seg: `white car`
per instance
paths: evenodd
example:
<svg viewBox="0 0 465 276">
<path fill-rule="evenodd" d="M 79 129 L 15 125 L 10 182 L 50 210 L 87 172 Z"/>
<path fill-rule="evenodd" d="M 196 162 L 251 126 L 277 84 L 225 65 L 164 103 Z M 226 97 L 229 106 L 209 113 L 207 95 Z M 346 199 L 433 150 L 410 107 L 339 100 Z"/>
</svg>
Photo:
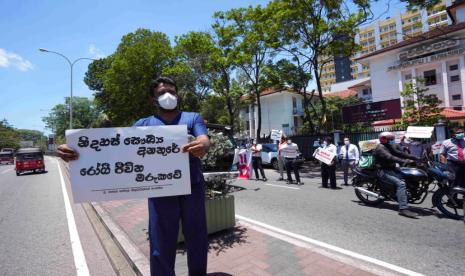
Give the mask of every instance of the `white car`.
<svg viewBox="0 0 465 276">
<path fill-rule="evenodd" d="M 269 143 L 265 144 L 262 144 L 262 149 L 261 153 L 262 163 L 265 165 L 271 165 L 274 169 L 278 169 L 278 158 L 277 160 L 278 154 L 278 145 L 276 144 Z"/>
</svg>

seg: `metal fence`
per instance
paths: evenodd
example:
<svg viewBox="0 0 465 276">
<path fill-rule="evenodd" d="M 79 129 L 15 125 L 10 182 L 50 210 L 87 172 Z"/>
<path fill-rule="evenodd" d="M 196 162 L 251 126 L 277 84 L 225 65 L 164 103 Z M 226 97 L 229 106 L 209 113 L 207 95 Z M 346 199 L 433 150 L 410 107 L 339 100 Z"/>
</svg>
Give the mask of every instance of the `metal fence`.
<svg viewBox="0 0 465 276">
<path fill-rule="evenodd" d="M 315 143 L 318 139 L 321 141 L 328 136 L 334 138 L 335 134 L 333 133 L 325 133 L 327 134 L 309 135 L 298 135 L 289 137 L 291 140 L 298 145 L 299 149 L 305 158 L 308 159 L 312 157 L 314 150 L 318 147 Z M 338 141 L 342 142 L 344 137 L 348 137 L 352 144 L 358 145 L 358 142 L 368 140 L 377 139 L 380 133 L 384 131 L 404 131 L 407 129 L 398 127 L 400 128 L 390 128 L 373 131 L 362 132 L 344 133 L 339 133 L 340 140 Z"/>
</svg>

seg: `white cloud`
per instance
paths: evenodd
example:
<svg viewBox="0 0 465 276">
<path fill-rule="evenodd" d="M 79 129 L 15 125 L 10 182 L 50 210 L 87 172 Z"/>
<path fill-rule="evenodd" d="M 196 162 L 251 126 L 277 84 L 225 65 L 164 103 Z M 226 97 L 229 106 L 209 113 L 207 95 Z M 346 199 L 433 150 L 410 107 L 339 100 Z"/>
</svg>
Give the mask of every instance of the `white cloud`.
<svg viewBox="0 0 465 276">
<path fill-rule="evenodd" d="M 88 50 L 89 54 L 94 58 L 99 59 L 105 57 L 106 55 L 99 49 L 93 44 L 90 44 Z"/>
<path fill-rule="evenodd" d="M 33 66 L 31 62 L 23 58 L 19 55 L 15 53 L 11 52 L 9 52 L 1 48 L 0 49 L 0 67 L 7 68 L 11 67 L 9 66 L 15 67 L 21 71 L 25 71 L 32 70 Z"/>
</svg>

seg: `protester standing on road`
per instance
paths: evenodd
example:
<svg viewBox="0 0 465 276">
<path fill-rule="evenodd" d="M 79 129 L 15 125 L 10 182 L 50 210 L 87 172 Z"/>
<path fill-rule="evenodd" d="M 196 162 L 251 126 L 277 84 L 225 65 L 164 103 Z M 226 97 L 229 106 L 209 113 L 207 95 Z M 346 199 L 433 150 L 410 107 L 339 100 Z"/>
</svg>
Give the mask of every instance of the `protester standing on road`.
<svg viewBox="0 0 465 276">
<path fill-rule="evenodd" d="M 283 180 L 284 166 L 284 158 L 282 154 L 282 148 L 285 144 L 286 146 L 287 138 L 283 134 L 278 145 L 278 157 L 277 155 L 278 161 L 278 169 L 280 176 L 281 177 L 277 180 L 279 181 Z"/>
<path fill-rule="evenodd" d="M 321 165 L 322 187 L 323 186 L 324 188 L 328 188 L 328 180 L 329 178 L 331 190 L 332 189 L 336 189 L 336 157 L 335 157 L 330 165 L 328 165 L 322 162 Z M 324 140 L 322 148 L 336 155 L 337 155 L 337 147 L 334 145 L 332 137 L 327 136 Z"/>
<path fill-rule="evenodd" d="M 300 179 L 299 170 L 298 166 L 294 163 L 298 155 L 298 148 L 297 144 L 293 143 L 292 143 L 291 139 L 287 139 L 286 143 L 282 148 L 282 154 L 285 161 L 285 164 L 287 176 L 287 182 L 288 184 L 292 184 L 293 182 L 292 178 L 291 171 L 294 171 L 295 177 L 298 185 L 302 185 L 303 184 Z"/>
<path fill-rule="evenodd" d="M 350 142 L 349 138 L 345 137 L 344 140 L 344 144 L 341 148 L 339 155 L 340 158 L 342 162 L 342 166 L 344 175 L 344 185 L 346 186 L 348 185 L 349 167 L 352 173 L 354 166 L 358 165 L 359 157 L 359 151 L 356 145 L 350 143 Z"/>
<path fill-rule="evenodd" d="M 205 199 L 204 180 L 201 168 L 201 162 L 199 158 L 206 154 L 210 146 L 207 130 L 202 118 L 198 113 L 190 112 L 183 112 L 178 110 L 178 98 L 177 87 L 174 81 L 168 78 L 161 77 L 151 83 L 149 90 L 150 99 L 158 108 L 158 114 L 138 120 L 133 126 L 187 125 L 189 135 L 196 136 L 195 140 L 182 147 L 182 151 L 189 153 L 190 174 L 191 182 L 191 194 L 187 195 L 152 198 L 148 198 L 150 254 L 150 268 L 152 276 L 175 276 L 174 270 L 180 219 L 181 221 L 186 244 L 189 275 L 206 275 L 207 265 L 208 243 L 205 210 Z M 66 145 L 60 145 L 57 150 L 60 157 L 67 161 L 78 159 L 78 153 Z"/>
<path fill-rule="evenodd" d="M 255 176 L 256 180 L 260 180 L 258 171 L 260 170 L 261 175 L 263 181 L 267 181 L 267 179 L 265 175 L 264 170 L 262 166 L 262 160 L 261 156 L 262 146 L 261 144 L 258 144 L 256 140 L 254 140 L 251 148 L 252 154 L 252 165 L 255 172 Z"/>
<path fill-rule="evenodd" d="M 465 151 L 464 128 L 455 128 L 452 134 L 452 138 L 444 141 L 441 146 L 440 150 L 440 154 L 441 162 L 447 164 L 448 169 L 450 172 L 450 182 L 455 186 L 460 186 L 465 187 Z"/>
</svg>

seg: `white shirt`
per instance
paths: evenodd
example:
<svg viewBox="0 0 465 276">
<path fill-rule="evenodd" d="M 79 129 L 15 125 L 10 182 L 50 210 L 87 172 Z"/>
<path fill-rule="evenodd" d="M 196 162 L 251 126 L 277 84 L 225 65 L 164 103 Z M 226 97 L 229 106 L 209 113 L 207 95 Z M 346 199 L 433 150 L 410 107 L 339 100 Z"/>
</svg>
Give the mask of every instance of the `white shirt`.
<svg viewBox="0 0 465 276">
<path fill-rule="evenodd" d="M 348 151 L 346 145 L 342 145 L 340 151 L 339 155 L 342 160 L 345 160 L 346 158 L 346 151 L 348 154 L 348 159 L 358 161 L 359 159 L 359 151 L 357 147 L 353 144 L 349 144 L 348 147 Z"/>
<path fill-rule="evenodd" d="M 254 147 L 253 145 L 251 149 L 254 149 L 258 151 L 256 152 L 252 151 L 252 156 L 255 157 L 261 157 L 262 145 L 260 144 L 256 144 Z"/>
<path fill-rule="evenodd" d="M 297 144 L 293 143 L 289 144 L 286 143 L 286 144 L 282 146 L 281 151 L 282 156 L 285 158 L 296 158 L 298 155 L 298 148 Z"/>
<path fill-rule="evenodd" d="M 330 145 L 323 146 L 322 148 L 324 148 L 326 150 L 335 154 L 337 154 L 337 148 L 334 144 L 330 144 Z"/>
</svg>

